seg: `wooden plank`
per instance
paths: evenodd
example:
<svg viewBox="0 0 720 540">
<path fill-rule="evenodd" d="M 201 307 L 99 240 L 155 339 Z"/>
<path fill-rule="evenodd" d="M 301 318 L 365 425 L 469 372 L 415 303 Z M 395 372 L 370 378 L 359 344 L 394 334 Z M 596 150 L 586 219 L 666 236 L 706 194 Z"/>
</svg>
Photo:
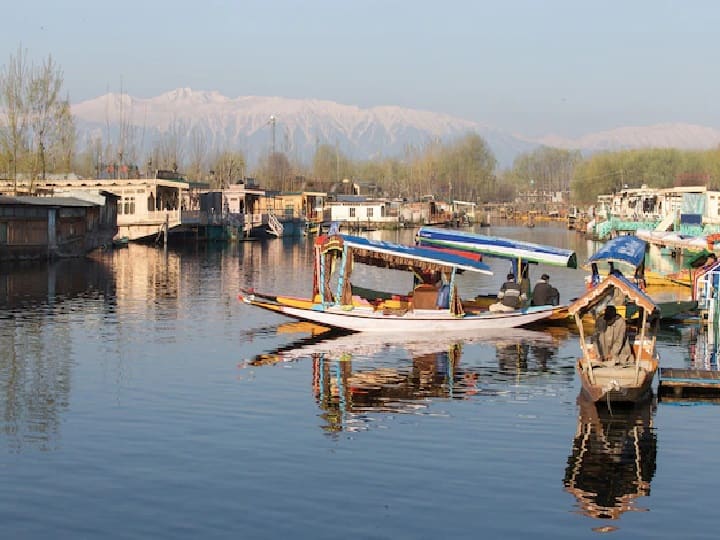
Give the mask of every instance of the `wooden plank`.
<svg viewBox="0 0 720 540">
<path fill-rule="evenodd" d="M 691 380 L 695 379 L 706 380 L 717 380 L 720 384 L 720 371 L 714 370 L 691 369 L 673 368 L 660 368 L 659 380 L 676 379 L 682 379 Z"/>
<path fill-rule="evenodd" d="M 659 382 L 659 387 L 668 387 L 691 388 L 711 388 L 720 390 L 720 382 L 695 379 L 689 380 L 685 379 L 679 380 L 673 379 L 669 380 L 665 379 Z"/>
</svg>

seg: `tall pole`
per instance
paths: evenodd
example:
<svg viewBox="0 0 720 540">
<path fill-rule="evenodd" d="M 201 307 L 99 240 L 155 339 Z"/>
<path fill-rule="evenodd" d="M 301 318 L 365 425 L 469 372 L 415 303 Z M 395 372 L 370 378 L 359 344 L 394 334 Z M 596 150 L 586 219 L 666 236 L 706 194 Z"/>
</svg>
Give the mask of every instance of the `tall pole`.
<svg viewBox="0 0 720 540">
<path fill-rule="evenodd" d="M 276 146 L 275 125 L 276 127 L 276 117 L 273 115 L 271 115 L 270 120 L 272 132 L 272 152 L 273 156 L 275 154 Z"/>
</svg>

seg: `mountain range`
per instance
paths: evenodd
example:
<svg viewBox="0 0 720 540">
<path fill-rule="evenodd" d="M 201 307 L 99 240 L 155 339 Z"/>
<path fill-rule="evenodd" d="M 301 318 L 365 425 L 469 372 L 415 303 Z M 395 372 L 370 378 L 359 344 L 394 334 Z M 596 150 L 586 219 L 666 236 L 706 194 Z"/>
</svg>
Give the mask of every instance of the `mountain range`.
<svg viewBox="0 0 720 540">
<path fill-rule="evenodd" d="M 342 154 L 355 160 L 402 156 L 411 147 L 420 148 L 432 140 L 449 141 L 470 132 L 476 132 L 485 139 L 502 168 L 511 166 L 516 156 L 542 146 L 581 150 L 585 154 L 605 150 L 651 147 L 673 147 L 683 149 L 707 149 L 720 145 L 720 130 L 704 126 L 679 123 L 619 128 L 590 134 L 574 139 L 551 135 L 539 138 L 532 138 L 444 114 L 391 106 L 364 108 L 322 100 L 255 96 L 227 97 L 215 91 L 203 91 L 181 88 L 150 98 L 138 98 L 125 94 L 111 93 L 72 105 L 81 142 L 88 142 L 98 137 L 133 150 L 139 157 L 168 136 L 176 139 L 186 159 L 201 139 L 206 150 L 241 149 L 251 165 L 273 149 L 284 152 L 291 158 L 309 163 L 318 145 L 327 144 L 337 147 Z"/>
</svg>

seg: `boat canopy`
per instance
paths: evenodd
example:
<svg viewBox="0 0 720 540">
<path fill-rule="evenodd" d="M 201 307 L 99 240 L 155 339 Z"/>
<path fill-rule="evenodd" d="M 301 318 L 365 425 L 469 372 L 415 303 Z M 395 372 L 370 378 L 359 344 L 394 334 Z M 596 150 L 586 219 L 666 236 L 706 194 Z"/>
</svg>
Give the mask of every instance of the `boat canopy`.
<svg viewBox="0 0 720 540">
<path fill-rule="evenodd" d="M 592 263 L 602 262 L 625 263 L 637 269 L 644 261 L 646 248 L 646 242 L 636 236 L 626 235 L 615 237 L 607 242 L 594 254 L 588 260 L 588 265 Z"/>
<path fill-rule="evenodd" d="M 367 264 L 400 268 L 421 267 L 426 270 L 436 270 L 449 271 L 455 268 L 461 270 L 469 271 L 492 275 L 492 271 L 488 265 L 480 261 L 471 259 L 458 254 L 421 247 L 397 244 L 348 235 L 338 235 L 326 238 L 325 247 L 331 248 L 334 243 L 336 249 L 346 246 L 353 249 L 353 259 Z"/>
<path fill-rule="evenodd" d="M 577 259 L 574 251 L 560 248 L 510 239 L 431 227 L 421 227 L 416 236 L 416 245 L 435 248 L 447 248 L 483 254 L 485 256 L 535 263 L 573 268 L 577 268 Z"/>
<path fill-rule="evenodd" d="M 568 306 L 568 311 L 570 315 L 574 315 L 578 313 L 582 316 L 614 294 L 615 288 L 619 288 L 623 293 L 625 297 L 636 305 L 644 309 L 649 315 L 659 309 L 652 299 L 637 287 L 634 283 L 623 277 L 615 275 L 609 275 L 595 287 L 587 292 Z"/>
</svg>

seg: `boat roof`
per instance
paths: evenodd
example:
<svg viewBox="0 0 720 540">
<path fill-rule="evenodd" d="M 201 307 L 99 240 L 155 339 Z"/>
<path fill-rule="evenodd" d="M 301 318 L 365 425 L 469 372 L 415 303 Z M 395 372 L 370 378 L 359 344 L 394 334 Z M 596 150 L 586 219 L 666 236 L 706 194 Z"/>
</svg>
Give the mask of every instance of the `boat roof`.
<svg viewBox="0 0 720 540">
<path fill-rule="evenodd" d="M 507 259 L 521 259 L 528 262 L 573 268 L 577 268 L 577 259 L 574 251 L 555 247 L 493 236 L 482 235 L 460 231 L 435 228 L 431 227 L 421 227 L 416 236 L 416 243 L 421 246 L 446 248 L 450 248 L 481 253 L 485 256 Z"/>
<path fill-rule="evenodd" d="M 577 313 L 584 314 L 605 300 L 606 298 L 614 293 L 614 288 L 619 288 L 627 298 L 638 306 L 644 308 L 649 314 L 659 309 L 652 299 L 641 290 L 633 283 L 626 278 L 614 275 L 609 275 L 595 287 L 584 294 L 568 306 L 568 310 L 569 314 L 573 315 Z"/>
<path fill-rule="evenodd" d="M 492 271 L 488 265 L 480 261 L 473 260 L 464 256 L 443 251 L 421 247 L 398 244 L 382 241 L 372 240 L 362 237 L 347 235 L 336 235 L 343 240 L 343 244 L 360 251 L 360 255 L 372 253 L 379 256 L 385 263 L 389 263 L 395 266 L 404 265 L 410 266 L 418 262 L 444 267 L 454 268 L 492 275 Z"/>
<path fill-rule="evenodd" d="M 614 238 L 607 242 L 594 254 L 588 260 L 588 264 L 600 262 L 615 262 L 628 264 L 635 268 L 641 265 L 644 260 L 646 248 L 646 242 L 638 237 L 629 235 L 624 235 Z"/>
</svg>

